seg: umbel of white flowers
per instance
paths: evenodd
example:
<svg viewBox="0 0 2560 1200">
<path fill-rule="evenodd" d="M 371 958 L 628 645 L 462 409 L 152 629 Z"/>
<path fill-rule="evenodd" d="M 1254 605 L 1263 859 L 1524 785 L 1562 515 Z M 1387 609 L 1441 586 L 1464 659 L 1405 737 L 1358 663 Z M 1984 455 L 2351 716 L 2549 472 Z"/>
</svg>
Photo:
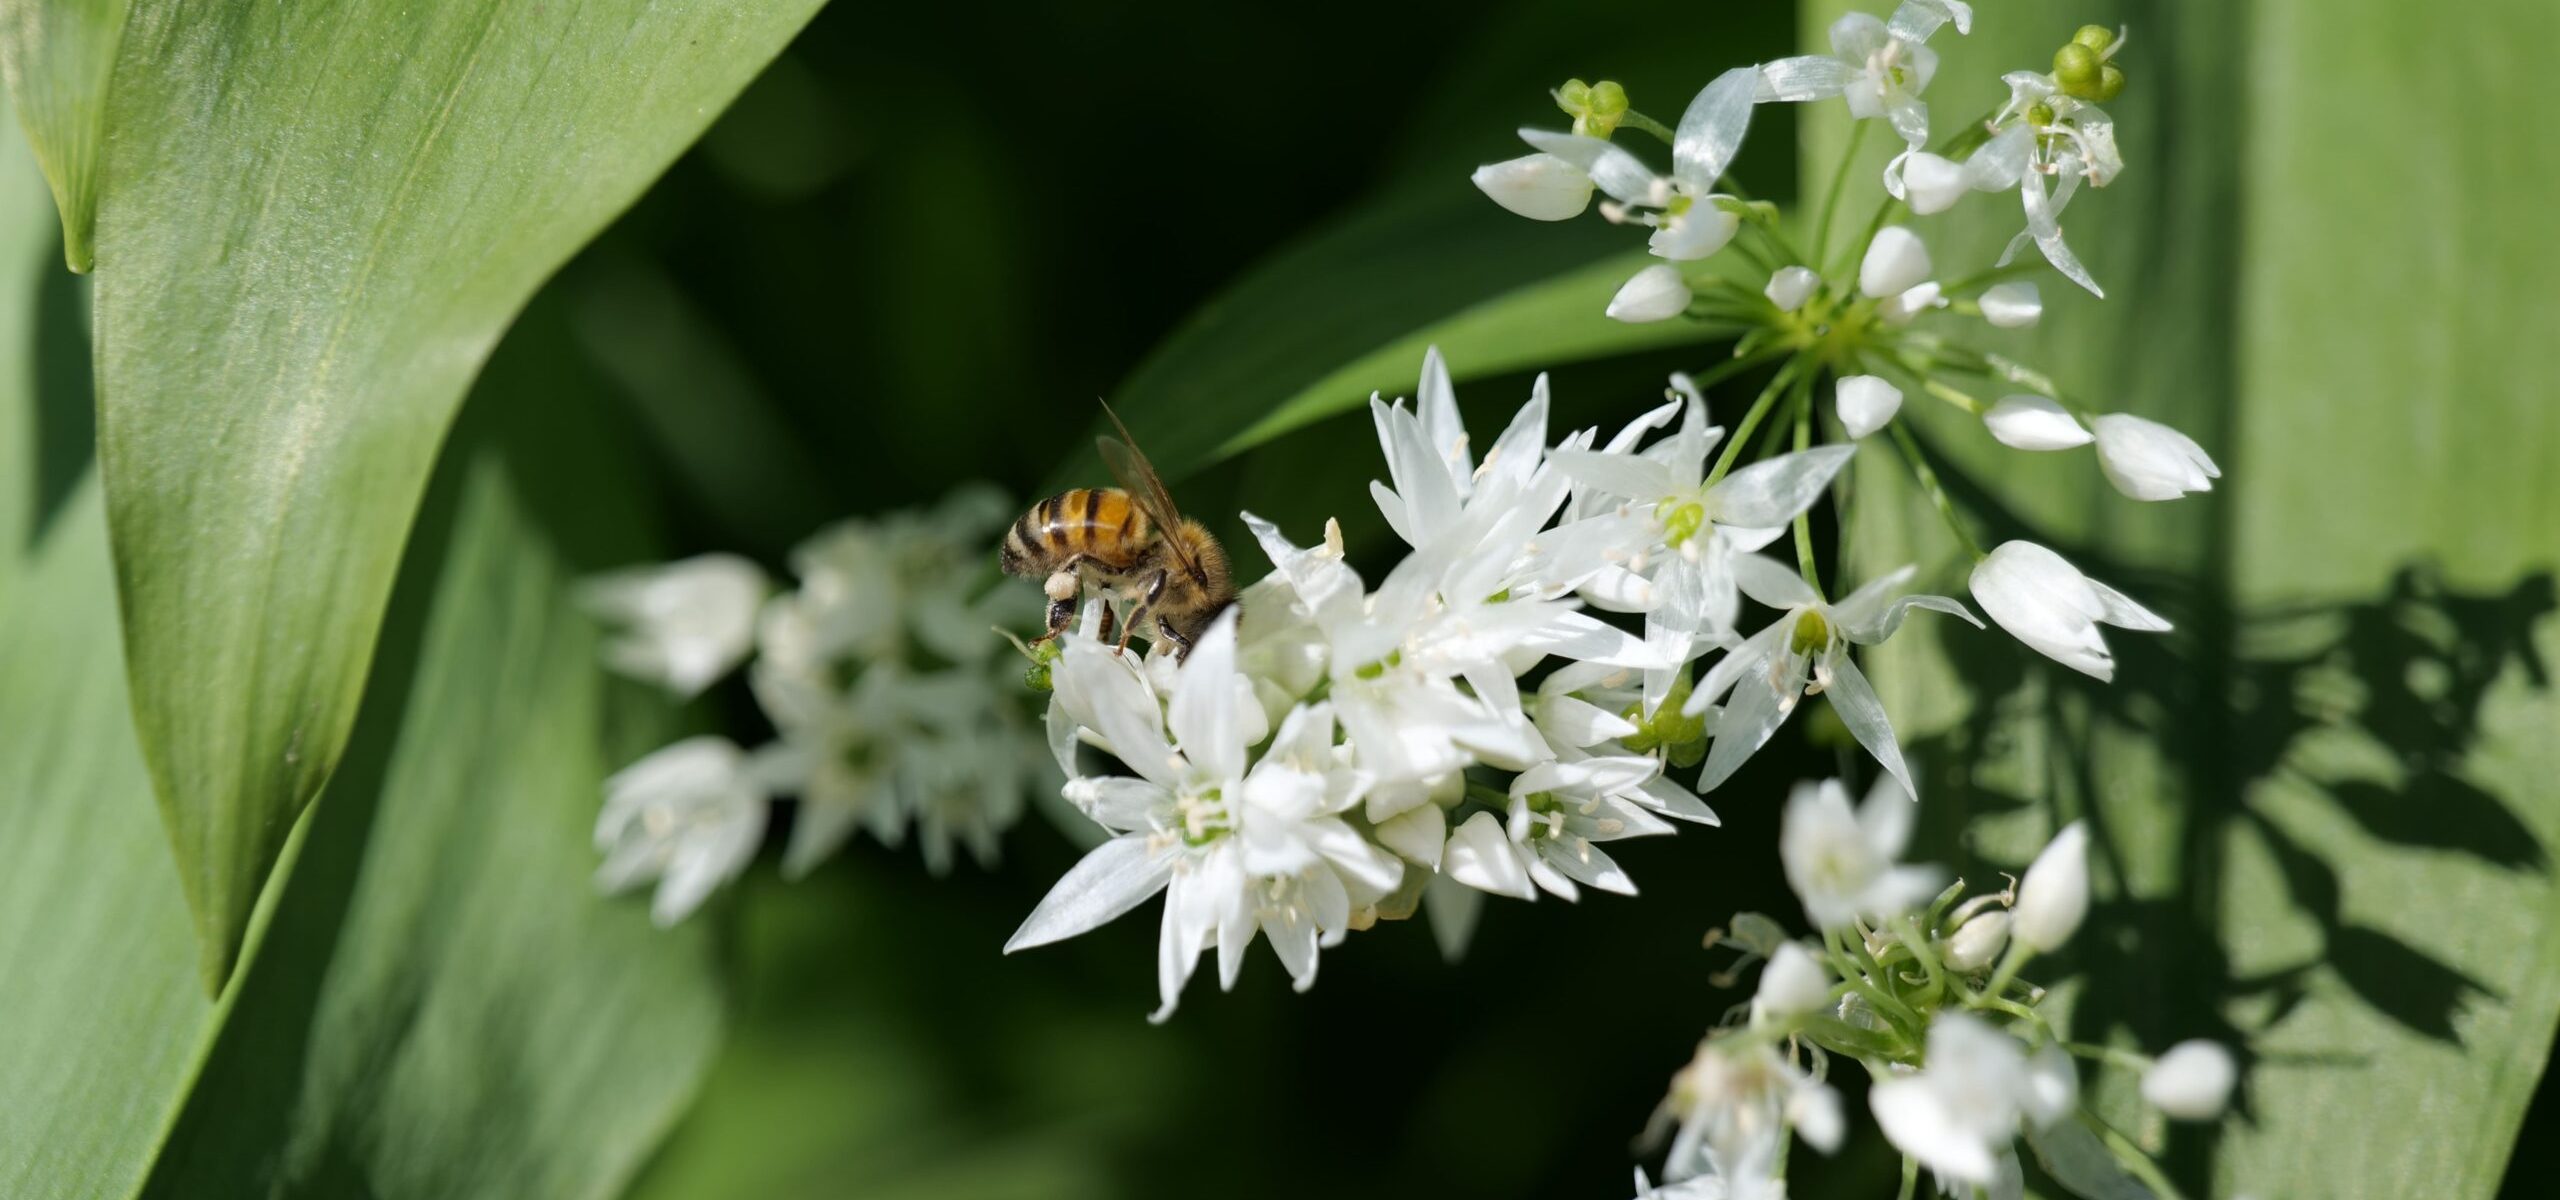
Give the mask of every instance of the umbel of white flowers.
<svg viewBox="0 0 2560 1200">
<path fill-rule="evenodd" d="M 599 887 L 614 893 L 656 883 L 652 914 L 662 926 L 680 921 L 745 867 L 761 844 L 777 797 L 799 800 L 782 861 L 786 875 L 803 875 L 860 830 L 892 846 L 914 833 L 932 870 L 948 871 L 957 844 L 984 863 L 995 860 L 998 835 L 1016 820 L 1033 789 L 1054 786 L 1042 735 L 1023 710 L 1017 674 L 988 629 L 1029 619 L 1031 601 L 1006 589 L 986 593 L 978 576 L 987 540 L 1014 511 L 1000 494 L 963 487 L 932 510 L 841 522 L 803 543 L 791 557 L 798 588 L 777 594 L 761 569 L 736 556 L 716 555 L 600 576 L 584 591 L 587 608 L 618 630 L 604 645 L 607 666 L 687 698 L 747 663 L 753 696 L 780 736 L 750 751 L 716 735 L 690 738 L 654 752 L 610 777 L 595 833 Z"/>
<path fill-rule="evenodd" d="M 2157 1167 L 2137 1145 L 2082 1110 L 2076 1057 L 2139 1068 L 2141 1095 L 2169 1118 L 2203 1121 L 2220 1116 L 2238 1075 L 2229 1050 L 2208 1041 L 2185 1041 L 2154 1061 L 2129 1051 L 2071 1043 L 2040 1008 L 2044 992 L 2020 980 L 2020 968 L 2065 944 L 2089 911 L 2088 828 L 2075 822 L 2056 834 L 2014 891 L 1964 900 L 1962 881 L 1941 888 L 1945 873 L 1898 863 L 1912 804 L 1889 777 L 1854 811 L 1838 781 L 1801 784 L 1786 805 L 1781 848 L 1789 879 L 1821 935 L 1815 944 L 1792 940 L 1766 917 L 1739 915 L 1725 941 L 1766 962 L 1746 1020 L 1713 1030 L 1677 1075 L 1657 1114 L 1653 1138 L 1670 1131 L 1662 1189 L 1638 1171 L 1638 1197 L 1785 1196 L 1782 1168 L 1791 1135 L 1828 1154 L 1845 1136 L 1841 1105 L 1823 1067 L 1856 1061 L 1870 1072 L 1869 1106 L 1881 1132 L 1906 1158 L 1908 1172 L 1926 1167 L 1949 1195 L 2022 1196 L 2021 1141 L 2071 1194 L 2091 1196 L 2165 1194 Z"/>
</svg>

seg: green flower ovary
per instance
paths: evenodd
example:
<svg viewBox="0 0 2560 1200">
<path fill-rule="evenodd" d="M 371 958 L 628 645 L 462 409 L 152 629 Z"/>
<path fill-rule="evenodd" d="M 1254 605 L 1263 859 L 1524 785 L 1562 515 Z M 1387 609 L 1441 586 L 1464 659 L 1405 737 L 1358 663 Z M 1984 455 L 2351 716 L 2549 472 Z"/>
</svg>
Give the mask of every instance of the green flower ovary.
<svg viewBox="0 0 2560 1200">
<path fill-rule="evenodd" d="M 1614 81 L 1604 80 L 1596 84 L 1587 84 L 1579 79 L 1570 79 L 1554 91 L 1554 96 L 1560 109 L 1574 118 L 1572 133 L 1607 139 L 1630 111 L 1629 100 L 1622 86 Z"/>
<path fill-rule="evenodd" d="M 1703 504 L 1695 500 L 1681 501 L 1675 498 L 1666 498 L 1659 506 L 1666 544 L 1675 549 L 1683 545 L 1702 531 L 1708 525 Z"/>
<path fill-rule="evenodd" d="M 1834 632 L 1820 613 L 1808 610 L 1798 619 L 1790 636 L 1789 649 L 1791 654 L 1803 656 L 1817 655 L 1829 648 L 1834 640 Z"/>
</svg>

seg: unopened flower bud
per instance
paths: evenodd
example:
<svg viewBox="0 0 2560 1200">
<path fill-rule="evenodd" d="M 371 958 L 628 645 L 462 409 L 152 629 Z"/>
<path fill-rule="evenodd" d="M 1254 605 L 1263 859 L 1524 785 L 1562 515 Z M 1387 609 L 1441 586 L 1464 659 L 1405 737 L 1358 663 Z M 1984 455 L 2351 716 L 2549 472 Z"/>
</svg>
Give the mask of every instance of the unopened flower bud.
<svg viewBox="0 0 2560 1200">
<path fill-rule="evenodd" d="M 1991 911 L 1981 913 L 1968 920 L 1945 940 L 1944 955 L 1947 966 L 1961 973 L 1972 973 L 1986 969 L 1995 961 L 2008 940 L 2011 918 L 2006 911 Z"/>
<path fill-rule="evenodd" d="M 1780 310 L 1791 312 L 1801 307 L 1819 286 L 1821 282 L 1819 275 L 1809 268 L 1801 266 L 1786 266 L 1773 273 L 1763 294 Z"/>
<path fill-rule="evenodd" d="M 1903 400 L 1902 392 L 1880 377 L 1869 375 L 1854 375 L 1841 378 L 1835 387 L 1835 403 L 1837 415 L 1851 439 L 1863 438 L 1882 428 L 1894 418 Z"/>
<path fill-rule="evenodd" d="M 2002 328 L 2029 328 L 2037 323 L 2041 314 L 2040 292 L 2033 282 L 2018 281 L 1996 285 L 1985 291 L 1978 301 L 1983 318 L 1991 325 Z"/>
<path fill-rule="evenodd" d="M 2047 397 L 2029 394 L 2018 394 L 2004 397 L 1983 414 L 1984 423 L 1995 439 L 2012 448 L 2033 451 L 2056 451 L 2088 444 L 2094 436 L 2057 402 Z"/>
<path fill-rule="evenodd" d="M 2065 93 L 2081 99 L 2093 99 L 2101 80 L 2103 61 L 2096 50 L 2076 41 L 2063 45 L 2053 56 L 2053 78 Z"/>
<path fill-rule="evenodd" d="M 1537 153 L 1479 167 L 1470 178 L 1479 190 L 1511 213 L 1538 221 L 1562 221 L 1578 216 L 1587 208 L 1595 187 L 1588 175 L 1559 157 L 1544 153 Z"/>
<path fill-rule="evenodd" d="M 1692 297 L 1691 291 L 1676 268 L 1665 264 L 1657 264 L 1643 269 L 1630 278 L 1613 297 L 1606 310 L 1607 317 L 1626 323 L 1645 323 L 1665 320 L 1679 315 L 1687 309 Z"/>
<path fill-rule="evenodd" d="M 2054 951 L 2066 943 L 2084 919 L 2089 901 L 2086 824 L 2076 821 L 2059 832 L 2032 863 L 2019 886 L 2018 901 L 2012 913 L 2011 935 L 2020 943 L 2040 952 Z"/>
<path fill-rule="evenodd" d="M 2094 53 L 2104 55 L 2116 39 L 2116 32 L 2104 26 L 2088 24 L 2077 30 L 2072 39 L 2073 43 L 2085 47 Z"/>
<path fill-rule="evenodd" d="M 1780 944 L 1770 957 L 1762 973 L 1753 1001 L 1755 1019 L 1792 1016 L 1822 1010 L 1829 1004 L 1830 974 L 1812 954 L 1796 942 Z"/>
<path fill-rule="evenodd" d="M 1938 155 L 1925 152 L 1913 152 L 1904 163 L 1901 176 L 1907 199 L 1913 213 L 1920 215 L 1936 214 L 1951 208 L 1969 189 L 1970 183 L 1963 165 Z"/>
<path fill-rule="evenodd" d="M 1904 226 L 1887 226 L 1877 232 L 1861 263 L 1859 281 L 1861 293 L 1871 299 L 1898 295 L 1927 280 L 1932 269 L 1927 249 L 1917 234 Z"/>
<path fill-rule="evenodd" d="M 2100 469 L 2120 493 L 2137 500 L 2162 501 L 2211 490 L 2211 481 L 2221 475 L 2218 467 L 2195 441 L 2170 426 L 2128 414 L 2117 413 L 2098 416 L 2094 422 Z"/>
<path fill-rule="evenodd" d="M 2145 1072 L 2140 1087 L 2145 1100 L 2172 1118 L 2193 1121 L 2210 1121 L 2222 1116 L 2237 1078 L 2237 1066 L 2229 1050 L 2217 1043 L 2192 1039 L 2170 1048 Z"/>
</svg>

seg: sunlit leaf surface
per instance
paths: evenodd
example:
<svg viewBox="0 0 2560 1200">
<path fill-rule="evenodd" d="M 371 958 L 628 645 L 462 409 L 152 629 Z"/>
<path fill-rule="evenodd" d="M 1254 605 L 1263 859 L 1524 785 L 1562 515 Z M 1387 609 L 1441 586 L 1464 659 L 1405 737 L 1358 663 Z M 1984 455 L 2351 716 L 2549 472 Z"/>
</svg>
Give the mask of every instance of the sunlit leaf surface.
<svg viewBox="0 0 2560 1200">
<path fill-rule="evenodd" d="M 142 0 L 132 11 L 106 119 L 118 133 L 103 164 L 98 226 L 99 432 L 139 727 L 198 929 L 207 981 L 226 978 L 255 898 L 291 823 L 339 762 L 402 546 L 442 434 L 475 370 L 533 288 L 659 172 L 807 19 L 817 0 L 749 4 L 533 3 L 208 5 Z"/>
</svg>

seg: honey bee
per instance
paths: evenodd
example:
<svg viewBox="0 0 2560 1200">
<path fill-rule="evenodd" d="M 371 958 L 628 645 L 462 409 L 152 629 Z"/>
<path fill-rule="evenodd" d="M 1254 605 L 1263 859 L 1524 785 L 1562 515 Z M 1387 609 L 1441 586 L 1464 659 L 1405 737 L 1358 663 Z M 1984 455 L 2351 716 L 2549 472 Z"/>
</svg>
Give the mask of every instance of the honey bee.
<svg viewBox="0 0 2560 1200">
<path fill-rule="evenodd" d="M 1181 516 L 1150 462 L 1136 449 L 1126 427 L 1106 404 L 1104 408 L 1119 436 L 1098 437 L 1097 445 L 1119 488 L 1069 490 L 1042 501 L 1011 526 L 999 549 L 999 565 L 1006 575 L 1042 579 L 1049 602 L 1045 643 L 1070 626 L 1089 583 L 1118 599 L 1124 618 L 1116 647 L 1124 651 L 1131 635 L 1145 628 L 1150 639 L 1173 646 L 1178 660 L 1236 596 L 1221 543 L 1201 525 Z M 1110 638 L 1114 611 L 1106 605 L 1101 636 Z"/>
</svg>

